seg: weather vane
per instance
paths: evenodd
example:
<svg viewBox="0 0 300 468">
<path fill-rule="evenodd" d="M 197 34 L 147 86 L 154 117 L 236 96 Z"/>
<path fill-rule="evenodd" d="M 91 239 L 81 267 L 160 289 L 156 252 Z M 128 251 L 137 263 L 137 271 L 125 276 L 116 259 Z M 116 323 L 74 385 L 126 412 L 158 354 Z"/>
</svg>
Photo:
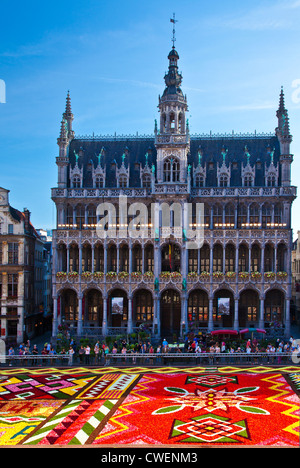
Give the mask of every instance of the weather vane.
<svg viewBox="0 0 300 468">
<path fill-rule="evenodd" d="M 173 23 L 173 35 L 172 40 L 173 44 L 173 48 L 175 48 L 175 43 L 176 39 L 175 34 L 175 23 L 179 21 L 177 20 L 175 20 L 175 13 L 173 13 L 173 18 L 169 19 L 171 20 L 169 21 Z"/>
</svg>

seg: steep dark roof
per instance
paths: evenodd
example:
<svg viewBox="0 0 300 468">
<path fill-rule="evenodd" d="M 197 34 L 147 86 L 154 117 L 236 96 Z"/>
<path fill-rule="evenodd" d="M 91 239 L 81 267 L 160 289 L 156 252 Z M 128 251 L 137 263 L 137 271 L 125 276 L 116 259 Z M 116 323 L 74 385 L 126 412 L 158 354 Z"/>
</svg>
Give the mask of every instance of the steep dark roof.
<svg viewBox="0 0 300 468">
<path fill-rule="evenodd" d="M 260 162 L 260 169 L 257 164 L 255 186 L 264 185 L 265 163 L 270 164 L 270 150 L 274 150 L 274 165 L 278 164 L 280 153 L 279 141 L 276 136 L 247 135 L 242 137 L 236 136 L 216 137 L 192 136 L 190 143 L 190 152 L 188 156 L 188 163 L 197 166 L 198 162 L 198 152 L 201 148 L 202 156 L 201 160 L 203 166 L 213 162 L 213 169 L 207 170 L 206 186 L 217 186 L 217 164 L 222 166 L 223 158 L 222 154 L 223 147 L 227 152 L 225 164 L 234 163 L 231 167 L 231 186 L 241 186 L 241 166 L 247 164 L 247 159 L 245 155 L 245 145 L 250 153 L 250 165 Z M 75 138 L 70 142 L 69 151 L 69 156 L 71 167 L 75 166 L 75 156 L 74 151 L 79 155 L 78 164 L 81 169 L 83 165 L 83 187 L 92 187 L 91 168 L 93 163 L 95 168 L 98 163 L 98 156 L 103 148 L 104 152 L 100 165 L 106 166 L 106 187 L 116 187 L 115 167 L 114 162 L 120 167 L 122 163 L 122 156 L 125 152 L 125 166 L 130 165 L 130 187 L 141 187 L 139 164 L 145 165 L 145 154 L 148 153 L 148 166 L 156 165 L 156 158 L 157 154 L 153 137 L 148 137 L 124 137 L 109 138 L 105 137 L 89 138 Z"/>
</svg>

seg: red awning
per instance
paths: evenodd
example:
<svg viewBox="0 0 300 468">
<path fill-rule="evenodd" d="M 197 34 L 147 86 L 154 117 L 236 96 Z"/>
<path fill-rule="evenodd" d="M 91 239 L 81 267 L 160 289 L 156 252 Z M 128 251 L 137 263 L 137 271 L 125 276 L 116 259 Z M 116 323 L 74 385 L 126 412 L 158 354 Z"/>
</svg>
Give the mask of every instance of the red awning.
<svg viewBox="0 0 300 468">
<path fill-rule="evenodd" d="M 266 330 L 262 329 L 254 328 L 245 328 L 247 329 L 240 330 L 240 334 L 251 332 L 266 333 Z"/>
<path fill-rule="evenodd" d="M 211 335 L 225 334 L 238 335 L 238 332 L 236 330 L 228 329 L 224 329 L 222 330 L 215 330 L 211 332 Z"/>
</svg>

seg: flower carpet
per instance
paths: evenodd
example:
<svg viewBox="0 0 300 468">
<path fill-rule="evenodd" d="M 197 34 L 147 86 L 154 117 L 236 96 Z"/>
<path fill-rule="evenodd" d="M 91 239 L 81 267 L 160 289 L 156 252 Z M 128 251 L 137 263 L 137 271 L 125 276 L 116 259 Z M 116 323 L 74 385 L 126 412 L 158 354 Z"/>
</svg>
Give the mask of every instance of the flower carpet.
<svg viewBox="0 0 300 468">
<path fill-rule="evenodd" d="M 188 447 L 193 446 L 250 446 L 299 447 L 300 427 L 300 387 L 299 383 L 300 369 L 296 367 L 285 368 L 283 372 L 270 368 L 229 368 L 207 369 L 198 367 L 192 368 L 160 368 L 152 369 L 133 367 L 120 369 L 107 367 L 103 368 L 79 368 L 59 369 L 53 368 L 33 369 L 14 369 L 0 370 L 0 445 L 32 447 L 67 446 L 150 446 Z"/>
</svg>

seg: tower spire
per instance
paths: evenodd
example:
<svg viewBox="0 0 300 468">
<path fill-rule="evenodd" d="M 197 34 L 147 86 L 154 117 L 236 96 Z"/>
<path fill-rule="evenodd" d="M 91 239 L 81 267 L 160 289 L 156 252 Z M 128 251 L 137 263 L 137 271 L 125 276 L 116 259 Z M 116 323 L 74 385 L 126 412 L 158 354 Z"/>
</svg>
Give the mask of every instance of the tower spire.
<svg viewBox="0 0 300 468">
<path fill-rule="evenodd" d="M 66 104 L 65 111 L 63 115 L 63 118 L 66 120 L 67 124 L 67 135 L 69 139 L 75 138 L 74 137 L 75 134 L 72 128 L 72 123 L 74 119 L 74 116 L 71 109 L 71 102 L 70 93 L 68 89 L 66 100 Z"/>
</svg>

